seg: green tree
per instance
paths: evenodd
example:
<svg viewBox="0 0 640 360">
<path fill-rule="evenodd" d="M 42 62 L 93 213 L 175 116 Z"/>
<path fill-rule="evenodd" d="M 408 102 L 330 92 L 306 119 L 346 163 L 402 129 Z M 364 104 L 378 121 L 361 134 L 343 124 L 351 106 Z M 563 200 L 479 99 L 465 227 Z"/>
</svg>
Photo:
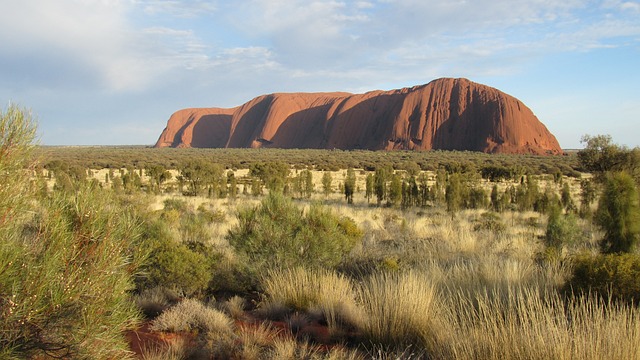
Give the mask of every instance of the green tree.
<svg viewBox="0 0 640 360">
<path fill-rule="evenodd" d="M 389 174 L 387 169 L 380 167 L 381 168 L 376 168 L 374 176 L 374 190 L 377 200 L 379 206 L 383 200 L 387 197 L 387 181 Z"/>
<path fill-rule="evenodd" d="M 428 185 L 428 177 L 426 173 L 421 173 L 418 177 L 417 181 L 418 183 L 418 194 L 419 192 L 418 198 L 419 198 L 418 202 L 419 206 L 424 207 L 426 206 L 429 200 L 433 200 L 431 197 L 431 193 L 430 189 Z"/>
<path fill-rule="evenodd" d="M 146 174 L 149 178 L 152 192 L 158 193 L 160 192 L 160 188 L 163 183 L 171 179 L 172 175 L 163 165 L 153 164 L 155 165 L 150 165 L 146 166 L 145 171 Z"/>
<path fill-rule="evenodd" d="M 283 192 L 286 180 L 290 172 L 290 168 L 288 164 L 278 161 L 273 162 L 263 162 L 252 164 L 250 167 L 250 174 L 255 177 L 259 178 L 264 184 L 269 191 Z"/>
<path fill-rule="evenodd" d="M 467 200 L 467 207 L 473 209 L 479 209 L 487 207 L 488 202 L 486 193 L 480 186 L 475 186 L 468 189 Z"/>
<path fill-rule="evenodd" d="M 586 171 L 593 173 L 596 180 L 601 183 L 605 181 L 607 173 L 614 172 L 624 171 L 631 175 L 635 180 L 636 184 L 640 185 L 640 148 L 637 147 L 632 149 L 612 143 L 612 137 L 608 135 L 600 135 L 594 136 L 584 135 L 581 141 L 586 144 L 584 149 L 578 152 L 579 161 Z"/>
<path fill-rule="evenodd" d="M 369 203 L 372 196 L 373 196 L 374 192 L 375 183 L 373 174 L 369 173 L 366 177 L 365 182 L 365 196 L 367 200 L 367 203 Z"/>
<path fill-rule="evenodd" d="M 313 178 L 312 173 L 310 170 L 306 169 L 306 170 L 302 171 L 303 181 L 303 185 L 304 194 L 306 198 L 311 198 L 312 194 L 313 194 L 314 190 Z"/>
<path fill-rule="evenodd" d="M 461 175 L 458 173 L 454 173 L 449 175 L 447 183 L 445 195 L 445 199 L 447 206 L 447 211 L 454 213 L 460 210 L 463 204 L 463 187 L 461 179 Z"/>
<path fill-rule="evenodd" d="M 436 173 L 435 183 L 432 190 L 432 195 L 433 201 L 437 204 L 443 204 L 445 201 L 445 195 L 447 183 L 447 171 L 443 168 L 439 168 Z"/>
<path fill-rule="evenodd" d="M 560 250 L 563 246 L 572 244 L 578 241 L 580 236 L 580 230 L 575 217 L 573 214 L 563 214 L 562 209 L 556 201 L 550 205 L 548 212 L 548 219 L 545 237 L 545 244 L 550 247 Z"/>
<path fill-rule="evenodd" d="M 575 210 L 575 206 L 571 195 L 571 191 L 568 182 L 564 182 L 562 186 L 561 193 L 561 202 L 564 209 L 568 211 L 573 210 Z"/>
<path fill-rule="evenodd" d="M 331 173 L 327 171 L 326 170 L 323 174 L 322 179 L 323 192 L 326 198 L 327 197 L 332 193 L 332 181 L 333 181 Z"/>
<path fill-rule="evenodd" d="M 31 193 L 29 170 L 35 168 L 35 163 L 32 158 L 34 147 L 33 143 L 36 135 L 36 124 L 29 111 L 11 104 L 4 112 L 0 112 L 0 228 L 18 222 L 18 217 L 25 214 L 25 209 L 31 201 L 29 194 Z"/>
<path fill-rule="evenodd" d="M 491 208 L 496 212 L 501 212 L 503 211 L 500 200 L 500 195 L 498 190 L 498 186 L 494 183 L 490 196 L 490 200 Z"/>
<path fill-rule="evenodd" d="M 596 199 L 596 188 L 593 181 L 590 179 L 582 179 L 580 182 L 581 189 L 580 198 L 581 199 L 580 212 L 581 217 L 586 218 L 591 216 L 591 206 Z"/>
<path fill-rule="evenodd" d="M 356 186 L 356 176 L 354 170 L 350 167 L 347 171 L 344 183 L 344 191 L 345 197 L 349 205 L 353 203 L 353 196 L 355 192 Z"/>
<path fill-rule="evenodd" d="M 215 192 L 219 183 L 219 180 L 224 170 L 221 165 L 208 162 L 202 159 L 198 159 L 189 161 L 181 167 L 180 171 L 181 177 L 185 180 L 188 185 L 188 195 L 198 196 L 206 186 L 209 193 Z"/>
<path fill-rule="evenodd" d="M 238 187 L 237 180 L 233 171 L 229 171 L 227 175 L 227 179 L 229 190 L 228 189 L 228 194 L 231 199 L 236 199 L 238 194 Z"/>
<path fill-rule="evenodd" d="M 262 195 L 263 191 L 263 186 L 259 178 L 252 177 L 251 180 L 251 194 L 254 196 L 258 196 Z"/>
<path fill-rule="evenodd" d="M 395 173 L 391 176 L 391 180 L 388 192 L 388 201 L 390 205 L 395 206 L 402 202 L 402 180 L 399 174 Z"/>
<path fill-rule="evenodd" d="M 638 203 L 639 199 L 636 185 L 632 177 L 627 172 L 615 172 L 606 176 L 603 190 L 595 217 L 596 222 L 602 229 L 606 233 L 600 244 L 601 250 L 605 253 L 627 253 L 633 251 L 640 235 L 640 208 Z"/>
<path fill-rule="evenodd" d="M 618 170 L 624 170 L 625 158 L 626 149 L 613 143 L 611 135 L 598 135 L 594 136 L 584 135 L 580 141 L 586 145 L 584 149 L 579 151 L 577 155 L 580 162 L 586 170 L 598 176 L 604 176 L 605 173 Z"/>
</svg>

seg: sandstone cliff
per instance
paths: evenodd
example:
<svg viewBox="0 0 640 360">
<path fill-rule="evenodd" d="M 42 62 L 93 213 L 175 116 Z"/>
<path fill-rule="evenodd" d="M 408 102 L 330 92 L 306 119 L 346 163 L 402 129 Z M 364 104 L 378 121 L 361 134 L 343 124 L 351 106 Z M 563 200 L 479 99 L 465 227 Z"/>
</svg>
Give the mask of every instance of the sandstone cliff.
<svg viewBox="0 0 640 360">
<path fill-rule="evenodd" d="M 445 78 L 432 81 L 425 85 L 389 91 L 374 91 L 363 94 L 335 93 L 279 93 L 260 96 L 238 107 L 229 109 L 213 108 L 183 109 L 173 114 L 157 142 L 155 147 L 252 148 L 264 147 L 283 148 L 304 148 L 394 150 L 428 150 L 433 149 L 478 151 L 494 153 L 560 154 L 561 149 L 556 139 L 526 106 L 517 99 L 496 89 L 464 79 Z"/>
</svg>

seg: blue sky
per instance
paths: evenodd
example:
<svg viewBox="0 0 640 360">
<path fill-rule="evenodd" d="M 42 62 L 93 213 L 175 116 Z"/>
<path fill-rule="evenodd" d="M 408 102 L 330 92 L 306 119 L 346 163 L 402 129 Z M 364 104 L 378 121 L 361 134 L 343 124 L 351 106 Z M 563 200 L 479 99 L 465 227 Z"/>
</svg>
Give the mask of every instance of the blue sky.
<svg viewBox="0 0 640 360">
<path fill-rule="evenodd" d="M 39 121 L 40 143 L 48 145 L 97 145 L 154 144 L 173 111 L 188 107 L 234 107 L 262 94 L 276 92 L 346 91 L 356 93 L 379 89 L 385 90 L 423 84 L 440 77 L 463 77 L 497 88 L 522 100 L 556 136 L 563 148 L 579 148 L 582 134 L 611 134 L 615 142 L 629 146 L 640 146 L 640 1 L 610 0 L 450 0 L 446 1 L 416 0 L 309 1 L 287 0 L 182 1 L 177 0 L 0 0 L 0 108 L 15 103 L 31 109 Z"/>
</svg>

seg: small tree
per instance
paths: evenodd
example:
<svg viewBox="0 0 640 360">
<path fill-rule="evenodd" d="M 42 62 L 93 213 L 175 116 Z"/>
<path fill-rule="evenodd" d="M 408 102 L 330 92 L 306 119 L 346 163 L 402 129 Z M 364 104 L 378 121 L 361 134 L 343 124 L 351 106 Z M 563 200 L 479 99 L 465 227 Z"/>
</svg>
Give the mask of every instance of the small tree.
<svg viewBox="0 0 640 360">
<path fill-rule="evenodd" d="M 233 171 L 229 171 L 227 175 L 227 180 L 229 188 L 228 193 L 229 197 L 233 199 L 237 198 L 238 192 L 237 180 Z"/>
<path fill-rule="evenodd" d="M 498 186 L 494 184 L 490 196 L 490 200 L 491 208 L 496 212 L 500 212 L 503 210 L 501 205 L 499 192 L 498 190 Z"/>
<path fill-rule="evenodd" d="M 386 169 L 381 167 L 382 168 L 376 168 L 374 176 L 374 192 L 376 196 L 378 205 L 380 205 L 382 201 L 386 198 L 387 194 L 387 179 L 388 175 Z"/>
<path fill-rule="evenodd" d="M 156 193 L 160 191 L 160 186 L 166 181 L 171 179 L 171 173 L 167 170 L 166 170 L 164 166 L 160 165 L 148 165 L 145 169 L 145 174 L 149 177 L 149 181 L 151 186 L 151 190 Z"/>
<path fill-rule="evenodd" d="M 564 209 L 568 211 L 570 210 L 574 210 L 575 208 L 571 194 L 570 188 L 568 182 L 564 182 L 562 186 L 561 193 L 561 202 L 562 204 Z"/>
<path fill-rule="evenodd" d="M 637 188 L 633 179 L 627 172 L 617 172 L 606 176 L 603 192 L 600 199 L 595 219 L 597 224 L 605 231 L 605 235 L 600 244 L 601 250 L 605 253 L 627 253 L 633 250 L 637 242 L 640 235 L 640 209 Z"/>
<path fill-rule="evenodd" d="M 323 175 L 322 180 L 323 192 L 326 198 L 328 195 L 332 193 L 332 176 L 330 172 L 324 172 Z"/>
<path fill-rule="evenodd" d="M 402 202 L 402 197 L 403 193 L 402 184 L 402 180 L 399 174 L 394 174 L 391 176 L 391 180 L 389 188 L 389 193 L 388 200 L 390 204 L 394 206 Z"/>
<path fill-rule="evenodd" d="M 463 203 L 463 199 L 462 192 L 463 192 L 461 179 L 460 178 L 460 174 L 454 173 L 449 176 L 446 188 L 445 197 L 446 202 L 447 206 L 447 211 L 453 213 L 461 209 Z"/>
<path fill-rule="evenodd" d="M 594 183 L 591 179 L 582 179 L 580 183 L 581 188 L 580 199 L 581 197 L 580 214 L 581 217 L 586 218 L 591 216 L 591 205 L 596 199 L 596 189 Z"/>
<path fill-rule="evenodd" d="M 344 191 L 345 197 L 349 205 L 353 203 L 353 194 L 355 193 L 356 183 L 356 176 L 354 171 L 351 167 L 347 171 L 346 177 L 344 183 Z"/>
<path fill-rule="evenodd" d="M 548 211 L 548 219 L 545 237 L 545 242 L 547 246 L 559 250 L 565 245 L 574 243 L 579 239 L 580 231 L 575 216 L 571 214 L 564 215 L 560 207 L 556 201 L 550 204 Z"/>
<path fill-rule="evenodd" d="M 372 196 L 373 196 L 374 192 L 375 183 L 373 174 L 369 173 L 366 177 L 365 184 L 365 196 L 367 200 L 367 203 L 369 203 Z"/>
<path fill-rule="evenodd" d="M 290 168 L 288 164 L 277 161 L 275 162 L 266 162 L 253 164 L 250 168 L 250 174 L 261 179 L 269 191 L 283 192 L 287 178 L 290 172 Z"/>
<path fill-rule="evenodd" d="M 314 192 L 314 188 L 312 172 L 309 170 L 305 170 L 301 173 L 303 176 L 303 185 L 304 194 L 306 198 L 310 198 Z"/>
</svg>

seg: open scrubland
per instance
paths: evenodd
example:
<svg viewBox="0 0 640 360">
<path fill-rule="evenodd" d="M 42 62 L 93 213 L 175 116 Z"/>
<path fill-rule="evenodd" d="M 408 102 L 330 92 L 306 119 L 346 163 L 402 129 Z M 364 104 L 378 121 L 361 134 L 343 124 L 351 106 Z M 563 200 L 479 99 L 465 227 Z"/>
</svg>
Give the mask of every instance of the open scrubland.
<svg viewBox="0 0 640 360">
<path fill-rule="evenodd" d="M 1 117 L 0 176 L 0 358 L 280 359 L 640 359 L 640 313 L 637 306 L 640 293 L 640 260 L 636 248 L 640 224 L 637 187 L 637 151 L 618 147 L 606 137 L 586 138 L 586 149 L 577 155 L 554 157 L 513 156 L 447 152 L 388 152 L 297 150 L 212 150 L 124 148 L 35 148 L 31 143 L 36 129 L 22 109 L 11 108 Z"/>
</svg>

